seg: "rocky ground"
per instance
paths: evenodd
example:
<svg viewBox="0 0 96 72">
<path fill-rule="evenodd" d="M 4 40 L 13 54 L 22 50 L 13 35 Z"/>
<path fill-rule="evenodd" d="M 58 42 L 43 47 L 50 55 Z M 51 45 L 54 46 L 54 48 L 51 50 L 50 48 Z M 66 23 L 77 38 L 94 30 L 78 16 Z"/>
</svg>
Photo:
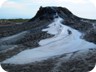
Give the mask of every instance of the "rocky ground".
<svg viewBox="0 0 96 72">
<path fill-rule="evenodd" d="M 90 49 L 85 53 L 84 49 L 83 51 L 79 51 L 75 52 L 62 55 L 50 58 L 50 59 L 39 62 L 29 63 L 31 64 L 18 65 L 16 65 L 12 64 L 14 65 L 10 64 L 12 65 L 8 64 L 2 64 L 3 67 L 6 71 L 11 72 L 86 72 L 92 70 L 94 68 L 96 60 L 96 49 Z"/>
</svg>

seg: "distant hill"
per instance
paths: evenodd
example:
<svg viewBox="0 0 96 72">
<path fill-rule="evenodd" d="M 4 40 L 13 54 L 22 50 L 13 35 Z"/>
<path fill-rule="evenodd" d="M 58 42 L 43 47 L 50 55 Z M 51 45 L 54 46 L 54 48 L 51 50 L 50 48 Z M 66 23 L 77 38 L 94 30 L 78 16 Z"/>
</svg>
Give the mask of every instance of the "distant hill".
<svg viewBox="0 0 96 72">
<path fill-rule="evenodd" d="M 16 24 L 20 24 L 28 21 L 30 19 L 0 19 L 0 25 L 9 25 Z"/>
</svg>

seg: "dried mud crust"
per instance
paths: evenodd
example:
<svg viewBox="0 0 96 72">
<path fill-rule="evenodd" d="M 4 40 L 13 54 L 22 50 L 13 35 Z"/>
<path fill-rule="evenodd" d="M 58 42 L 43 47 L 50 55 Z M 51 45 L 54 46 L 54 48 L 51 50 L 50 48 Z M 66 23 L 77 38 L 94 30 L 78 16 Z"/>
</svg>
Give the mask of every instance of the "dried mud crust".
<svg viewBox="0 0 96 72">
<path fill-rule="evenodd" d="M 95 65 L 96 61 L 96 49 L 89 49 L 88 52 L 80 51 L 75 52 L 71 53 L 69 53 L 62 55 L 50 58 L 50 59 L 39 62 L 35 62 L 33 63 L 20 65 L 8 64 L 2 64 L 2 67 L 9 72 L 87 72 L 93 69 Z"/>
</svg>

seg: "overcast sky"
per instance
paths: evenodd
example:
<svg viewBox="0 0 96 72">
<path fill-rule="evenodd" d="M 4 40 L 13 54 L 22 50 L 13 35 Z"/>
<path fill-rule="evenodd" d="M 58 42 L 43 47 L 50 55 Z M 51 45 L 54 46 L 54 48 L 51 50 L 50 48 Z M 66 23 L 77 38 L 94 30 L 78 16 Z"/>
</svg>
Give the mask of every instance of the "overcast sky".
<svg viewBox="0 0 96 72">
<path fill-rule="evenodd" d="M 60 6 L 68 8 L 72 13 L 80 17 L 94 19 L 96 19 L 96 6 L 89 0 L 8 0 L 4 3 L 3 3 L 1 8 L 0 9 L 0 18 L 32 18 L 36 13 L 40 6 L 44 6 L 42 7 L 49 6 Z"/>
</svg>

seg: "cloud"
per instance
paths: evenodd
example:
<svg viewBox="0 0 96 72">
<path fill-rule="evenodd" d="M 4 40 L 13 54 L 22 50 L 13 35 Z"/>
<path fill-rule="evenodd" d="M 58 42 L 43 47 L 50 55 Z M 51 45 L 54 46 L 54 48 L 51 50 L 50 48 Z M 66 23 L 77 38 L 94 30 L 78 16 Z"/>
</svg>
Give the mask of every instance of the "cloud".
<svg viewBox="0 0 96 72">
<path fill-rule="evenodd" d="M 47 3 L 55 3 L 53 2 L 57 3 L 66 2 L 79 3 L 87 3 L 89 1 L 87 0 L 34 0 L 36 1 L 32 0 L 27 0 L 29 1 L 24 0 L 20 0 L 21 2 L 25 2 L 26 4 L 26 2 L 35 3 L 44 3 L 42 4 Z"/>
<path fill-rule="evenodd" d="M 77 3 L 81 4 L 88 3 L 88 0 L 87 1 L 85 0 L 34 0 L 36 1 L 32 0 L 13 0 L 15 1 L 11 0 L 7 0 L 2 6 L 3 7 L 9 8 L 22 9 L 28 8 L 30 6 L 36 6 L 37 4 L 38 8 L 40 6 L 49 6 L 47 5 L 52 6 L 60 6 L 61 4 L 61 7 L 64 3 L 68 3 L 71 4 L 69 3 L 79 4 Z"/>
<path fill-rule="evenodd" d="M 96 19 L 95 11 L 96 13 L 96 9 L 94 7 L 96 6 L 92 5 L 92 3 L 88 0 L 7 0 L 2 6 L 2 8 L 0 10 L 0 15 L 1 13 L 3 17 L 5 15 L 9 16 L 10 14 L 10 17 L 14 17 L 12 16 L 17 17 L 18 15 L 18 17 L 22 16 L 20 17 L 26 17 L 30 18 L 34 16 L 39 8 L 41 6 L 45 7 L 46 6 L 60 6 L 65 7 L 72 11 L 72 12 L 78 16 L 87 18 L 88 16 L 88 18 L 91 17 L 89 18 L 93 17 L 94 18 L 95 17 Z M 7 9 L 7 13 L 6 11 Z"/>
<path fill-rule="evenodd" d="M 23 4 L 17 3 L 13 1 L 6 1 L 6 2 L 2 4 L 2 8 L 13 8 L 18 9 L 22 9 L 26 8 Z"/>
<path fill-rule="evenodd" d="M 8 0 L 0 0 L 0 8 L 4 2 Z"/>
<path fill-rule="evenodd" d="M 63 0 L 67 2 L 77 3 L 81 4 L 86 3 L 89 1 L 87 0 L 88 1 L 84 0 Z"/>
<path fill-rule="evenodd" d="M 90 0 L 90 2 L 92 2 L 96 8 L 96 0 Z"/>
<path fill-rule="evenodd" d="M 6 1 L 5 3 L 2 4 L 2 7 L 0 8 L 0 18 L 27 18 L 27 17 L 30 17 L 30 15 L 32 15 L 32 13 L 28 13 L 31 12 L 32 10 L 30 11 L 29 6 L 24 5 L 23 3 L 19 3 L 15 1 Z M 32 17 L 32 16 L 31 17 Z"/>
</svg>

